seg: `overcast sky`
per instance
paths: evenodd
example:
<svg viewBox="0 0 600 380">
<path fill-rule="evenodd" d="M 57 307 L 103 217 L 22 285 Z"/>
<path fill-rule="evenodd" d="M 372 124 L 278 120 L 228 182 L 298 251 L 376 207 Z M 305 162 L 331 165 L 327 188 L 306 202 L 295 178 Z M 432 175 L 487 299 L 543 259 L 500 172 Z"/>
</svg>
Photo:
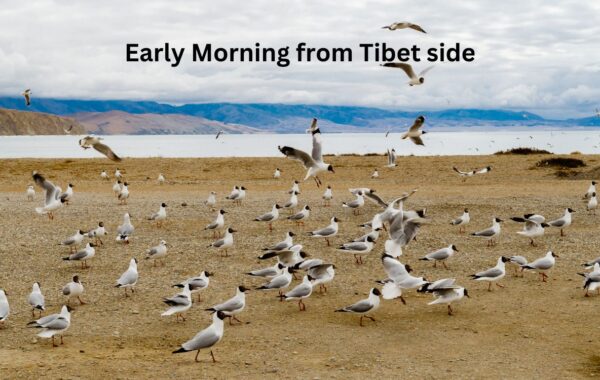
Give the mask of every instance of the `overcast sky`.
<svg viewBox="0 0 600 380">
<path fill-rule="evenodd" d="M 549 117 L 589 116 L 600 103 L 600 0 L 560 1 L 560 5 L 548 5 L 548 1 L 516 0 L 494 1 L 377 1 L 271 0 L 198 2 L 169 0 L 123 1 L 24 1 L 0 0 L 0 95 L 14 96 L 31 87 L 34 96 L 64 98 L 153 100 L 177 104 L 199 102 L 266 102 L 372 106 L 396 109 L 431 109 L 469 107 L 523 109 Z M 357 47 L 359 43 L 384 42 L 397 48 L 416 44 L 425 49 L 443 42 L 448 46 L 456 42 L 475 49 L 477 59 L 470 63 L 437 63 L 423 86 L 408 87 L 403 72 L 360 61 L 357 49 L 352 63 L 293 63 L 282 69 L 271 63 L 203 63 L 190 61 L 192 43 L 211 43 L 215 46 L 244 47 L 260 42 L 262 46 L 293 46 L 302 41 L 313 47 Z M 188 50 L 182 64 L 174 69 L 167 63 L 127 63 L 125 57 L 125 46 L 129 42 L 158 48 L 166 42 Z M 429 34 L 406 30 L 390 32 L 380 27 L 392 22 L 406 20 L 420 24 Z M 414 63 L 417 70 L 425 68 L 428 62 Z"/>
</svg>

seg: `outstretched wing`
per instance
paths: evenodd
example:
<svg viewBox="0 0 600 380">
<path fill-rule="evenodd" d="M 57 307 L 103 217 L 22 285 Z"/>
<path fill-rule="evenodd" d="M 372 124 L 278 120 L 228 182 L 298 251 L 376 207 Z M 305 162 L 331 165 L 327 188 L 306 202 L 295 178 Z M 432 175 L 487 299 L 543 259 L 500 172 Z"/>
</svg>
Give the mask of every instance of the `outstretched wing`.
<svg viewBox="0 0 600 380">
<path fill-rule="evenodd" d="M 420 136 L 418 137 L 410 137 L 410 140 L 417 145 L 425 146 Z"/>
<path fill-rule="evenodd" d="M 389 62 L 382 65 L 385 67 L 399 68 L 403 70 L 409 78 L 414 79 L 418 78 L 417 77 L 411 65 L 407 63 L 397 62 L 399 63 Z"/>
<path fill-rule="evenodd" d="M 364 193 L 364 197 L 365 196 L 379 205 L 384 208 L 387 208 L 388 204 L 382 200 L 379 196 L 372 191 Z"/>
<path fill-rule="evenodd" d="M 419 77 L 422 77 L 429 71 L 433 68 L 434 68 L 434 66 L 430 66 L 426 68 L 419 73 Z"/>
<path fill-rule="evenodd" d="M 409 129 L 409 132 L 415 132 L 419 130 L 422 126 L 425 120 L 426 119 L 422 116 L 420 116 L 416 118 L 412 125 Z"/>
<path fill-rule="evenodd" d="M 315 162 L 312 157 L 305 152 L 288 146 L 284 146 L 282 147 L 278 147 L 279 150 L 290 159 L 293 159 L 301 162 L 306 169 L 308 169 L 313 166 L 314 166 Z"/>
<path fill-rule="evenodd" d="M 416 24 L 409 24 L 409 28 L 410 28 L 423 33 L 425 33 L 427 32 L 418 25 Z"/>
<path fill-rule="evenodd" d="M 312 150 L 312 155 L 311 153 L 312 159 L 316 162 L 323 162 L 322 155 L 322 144 L 321 133 L 319 128 L 315 128 L 317 129 L 312 130 L 312 145 L 313 143 Z"/>
<path fill-rule="evenodd" d="M 45 204 L 47 205 L 57 199 L 57 195 L 60 191 L 53 183 L 47 180 L 41 174 L 35 173 L 33 175 L 33 179 L 36 184 L 45 190 L 46 194 Z"/>
<path fill-rule="evenodd" d="M 107 157 L 113 161 L 121 161 L 122 159 L 113 152 L 107 145 L 101 143 L 97 143 L 93 145 L 93 148 Z"/>
</svg>

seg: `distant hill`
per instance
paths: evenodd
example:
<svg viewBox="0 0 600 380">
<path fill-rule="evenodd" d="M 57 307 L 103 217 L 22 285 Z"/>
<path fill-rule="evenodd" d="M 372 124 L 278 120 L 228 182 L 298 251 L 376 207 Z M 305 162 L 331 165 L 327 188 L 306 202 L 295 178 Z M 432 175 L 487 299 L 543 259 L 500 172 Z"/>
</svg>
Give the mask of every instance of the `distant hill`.
<svg viewBox="0 0 600 380">
<path fill-rule="evenodd" d="M 382 132 L 392 127 L 396 130 L 402 128 L 413 121 L 416 116 L 422 114 L 427 118 L 426 127 L 430 129 L 456 129 L 476 127 L 490 128 L 499 127 L 568 127 L 572 126 L 593 127 L 600 127 L 600 118 L 596 117 L 562 120 L 550 120 L 529 112 L 521 111 L 486 109 L 451 109 L 435 111 L 414 111 L 392 110 L 367 107 L 312 105 L 208 103 L 202 104 L 187 104 L 178 106 L 148 101 L 90 100 L 78 100 L 39 98 L 34 98 L 28 110 L 55 114 L 64 116 L 75 115 L 80 120 L 90 121 L 84 113 L 103 113 L 117 111 L 135 115 L 152 114 L 141 119 L 121 115 L 121 118 L 139 122 L 136 128 L 130 130 L 125 123 L 120 133 L 137 133 L 141 130 L 148 129 L 147 133 L 171 133 L 178 128 L 191 131 L 186 133 L 213 133 L 206 128 L 208 121 L 219 122 L 228 125 L 235 124 L 239 128 L 245 127 L 254 128 L 261 131 L 283 133 L 302 133 L 310 123 L 311 117 L 317 117 L 328 132 Z M 15 109 L 26 109 L 22 98 L 0 97 L 0 107 Z M 160 118 L 160 115 L 185 115 L 200 118 L 204 120 Z M 90 122 L 100 126 L 100 115 L 96 115 Z M 193 126 L 195 122 L 199 123 L 197 129 Z M 102 133 L 112 133 L 107 129 Z M 113 115 L 103 116 L 112 119 Z M 174 123 L 171 129 L 168 123 Z M 122 128 L 115 126 L 115 130 Z"/>
<path fill-rule="evenodd" d="M 262 132 L 258 129 L 234 124 L 227 124 L 217 121 L 204 119 L 200 117 L 178 114 L 134 114 L 121 111 L 110 111 L 108 112 L 86 112 L 74 114 L 73 117 L 85 127 L 87 133 L 102 134 L 142 134 L 146 135 L 151 134 L 215 134 L 219 131 L 222 130 L 228 133 L 257 133 Z"/>
<path fill-rule="evenodd" d="M 70 134 L 80 134 L 84 133 L 84 127 L 75 120 L 71 118 L 62 117 L 36 112 L 27 112 L 3 109 L 0 108 L 0 135 L 64 135 L 68 133 L 64 131 L 72 127 Z"/>
</svg>

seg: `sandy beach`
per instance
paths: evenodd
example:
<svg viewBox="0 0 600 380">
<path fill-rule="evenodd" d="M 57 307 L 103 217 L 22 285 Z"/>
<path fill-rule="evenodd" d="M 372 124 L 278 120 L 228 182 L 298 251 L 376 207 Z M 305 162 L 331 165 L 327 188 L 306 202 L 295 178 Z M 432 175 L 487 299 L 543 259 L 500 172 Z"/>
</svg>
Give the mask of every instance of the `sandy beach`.
<svg viewBox="0 0 600 380">
<path fill-rule="evenodd" d="M 582 378 L 600 374 L 600 331 L 597 324 L 600 296 L 583 298 L 581 263 L 599 256 L 598 216 L 587 212 L 581 198 L 590 183 L 584 173 L 576 180 L 558 178 L 552 168 L 535 168 L 535 163 L 546 156 L 506 156 L 399 157 L 397 169 L 384 168 L 386 157 L 329 157 L 337 172 L 323 176 L 323 182 L 332 186 L 335 198 L 332 207 L 321 207 L 322 192 L 312 180 L 301 184 L 300 204 L 308 203 L 314 210 L 304 228 L 280 219 L 269 234 L 266 224 L 251 220 L 270 209 L 274 202 L 285 203 L 293 180 L 305 175 L 299 164 L 285 159 L 128 159 L 117 165 L 104 159 L 0 160 L 0 287 L 7 291 L 12 313 L 0 335 L 0 372 L 3 378 L 220 378 L 441 378 Z M 386 201 L 412 189 L 420 189 L 406 204 L 406 209 L 426 208 L 432 223 L 422 228 L 417 241 L 408 246 L 400 260 L 430 280 L 451 277 L 468 289 L 472 298 L 455 304 L 455 316 L 447 316 L 445 306 L 428 306 L 431 296 L 408 291 L 405 306 L 398 300 L 383 302 L 373 321 L 360 328 L 357 317 L 333 312 L 366 296 L 376 280 L 386 277 L 380 261 L 385 235 L 362 265 L 356 265 L 352 256 L 334 247 L 364 233 L 357 225 L 367 221 L 380 209 L 369 201 L 358 217 L 343 209 L 340 202 L 353 199 L 348 187 L 372 187 Z M 325 295 L 315 293 L 306 302 L 307 312 L 299 312 L 295 302 L 280 303 L 275 292 L 250 291 L 246 309 L 239 317 L 245 324 L 225 327 L 224 339 L 213 350 L 218 363 L 212 364 L 208 350 L 200 352 L 200 363 L 194 362 L 194 353 L 171 355 L 172 351 L 210 323 L 210 314 L 203 310 L 234 295 L 236 285 L 259 286 L 263 282 L 242 273 L 273 264 L 256 259 L 266 245 L 280 241 L 290 229 L 299 235 L 296 239 L 311 256 L 336 264 L 336 276 Z M 65 301 L 59 290 L 77 273 L 84 283 L 86 305 L 76 305 L 64 345 L 56 348 L 25 326 L 32 319 L 27 299 L 32 283 L 39 280 L 47 301 L 47 314 L 57 312 Z M 487 284 L 468 279 L 469 274 L 494 266 L 499 256 L 523 255 L 530 260 L 543 256 L 549 249 L 560 255 L 545 284 L 532 271 L 521 278 L 513 277 L 511 266 L 501 288 L 487 292 Z M 194 304 L 184 323 L 159 314 L 167 308 L 161 300 L 178 292 L 170 286 L 204 270 L 215 272 L 200 304 Z M 75 184 L 75 199 L 57 213 L 53 222 L 33 210 L 43 203 L 43 195 L 38 187 L 35 202 L 28 202 L 24 193 L 34 169 L 65 189 L 67 182 Z M 85 270 L 76 263 L 61 260 L 69 250 L 57 244 L 79 229 L 90 230 L 101 220 L 110 232 Z M 515 233 L 523 227 L 507 218 L 532 212 L 558 219 L 566 207 L 575 208 L 574 223 L 561 238 L 558 229 L 549 229 L 533 248 L 527 239 Z M 230 257 L 223 257 L 209 246 L 213 234 L 202 230 L 216 215 L 202 203 L 212 189 L 219 195 L 217 207 L 227 209 L 226 222 L 238 230 Z M 489 249 L 482 240 L 461 233 L 448 223 L 467 207 L 472 211 L 468 233 L 490 226 L 493 215 L 506 219 L 498 245 Z M 138 257 L 140 278 L 135 295 L 126 299 L 114 285 L 132 257 Z M 103 181 L 99 175 L 104 168 L 111 176 L 117 166 L 124 172 L 132 196 L 126 206 L 119 205 L 111 190 L 114 179 Z M 306 232 L 326 225 L 334 214 L 342 221 L 333 247 L 326 247 L 325 241 L 306 236 Z M 461 251 L 448 261 L 448 269 L 418 260 L 422 255 L 453 243 Z M 164 266 L 155 267 L 143 259 L 145 251 L 162 239 L 172 244 Z M 136 230 L 130 246 L 119 245 L 113 240 L 124 213 L 131 212 Z M 492 172 L 463 181 L 450 169 L 455 165 L 465 169 L 492 165 Z M 247 199 L 238 207 L 223 199 L 235 184 L 248 188 Z M 170 216 L 162 229 L 145 219 L 165 201 Z M 578 155 L 588 165 L 576 171 L 585 173 L 600 165 L 600 156 Z M 271 178 L 276 165 L 282 169 L 282 179 Z M 160 186 L 155 179 L 161 171 L 168 181 Z M 369 178 L 374 167 L 379 168 L 380 179 Z"/>
</svg>

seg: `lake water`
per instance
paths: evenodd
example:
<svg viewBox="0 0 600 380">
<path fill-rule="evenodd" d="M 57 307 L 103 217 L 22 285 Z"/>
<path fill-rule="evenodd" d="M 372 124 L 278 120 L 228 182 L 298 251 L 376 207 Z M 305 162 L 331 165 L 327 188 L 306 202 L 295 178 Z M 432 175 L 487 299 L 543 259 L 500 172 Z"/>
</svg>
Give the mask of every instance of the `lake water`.
<svg viewBox="0 0 600 380">
<path fill-rule="evenodd" d="M 548 150 L 555 153 L 569 153 L 575 151 L 592 154 L 600 152 L 600 131 L 588 130 L 530 131 L 494 131 L 485 132 L 431 132 L 422 137 L 426 146 L 416 146 L 409 141 L 400 139 L 400 134 L 391 134 L 386 138 L 384 133 L 371 133 L 323 134 L 323 154 L 349 154 L 383 153 L 389 148 L 395 148 L 398 155 L 468 155 L 489 154 L 515 147 L 532 147 Z M 104 136 L 104 142 L 122 157 L 264 157 L 281 155 L 277 149 L 277 145 L 288 145 L 311 152 L 311 139 L 309 134 L 269 134 L 235 135 L 225 134 L 215 140 L 214 135 L 144 135 L 140 136 L 122 135 Z M 0 158 L 85 158 L 102 157 L 94 149 L 84 150 L 78 146 L 78 141 L 81 136 L 0 136 Z"/>
</svg>

